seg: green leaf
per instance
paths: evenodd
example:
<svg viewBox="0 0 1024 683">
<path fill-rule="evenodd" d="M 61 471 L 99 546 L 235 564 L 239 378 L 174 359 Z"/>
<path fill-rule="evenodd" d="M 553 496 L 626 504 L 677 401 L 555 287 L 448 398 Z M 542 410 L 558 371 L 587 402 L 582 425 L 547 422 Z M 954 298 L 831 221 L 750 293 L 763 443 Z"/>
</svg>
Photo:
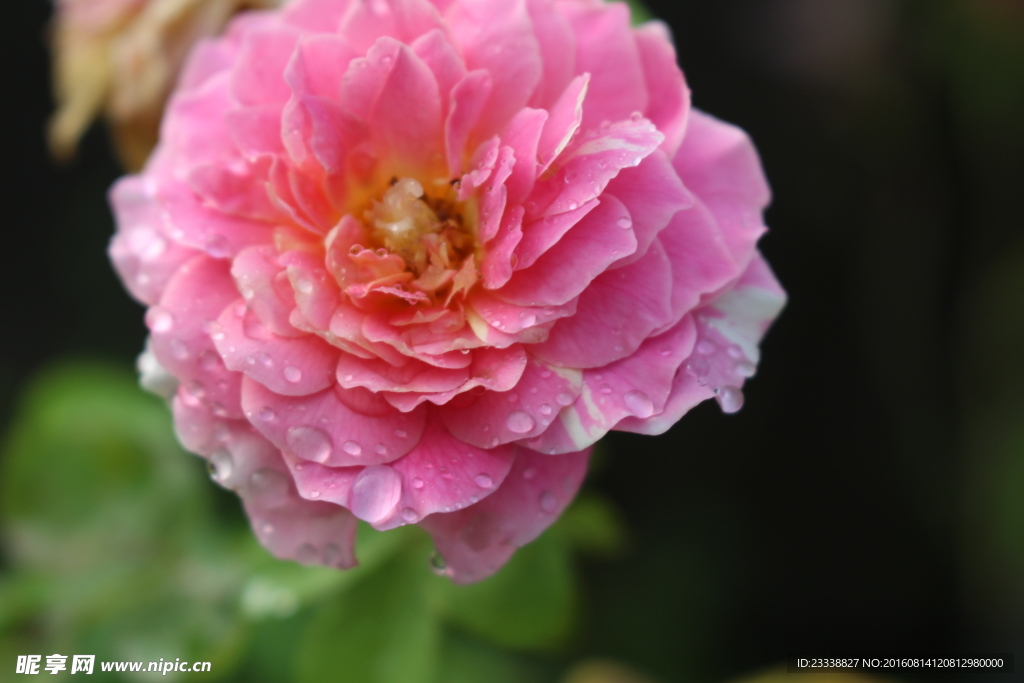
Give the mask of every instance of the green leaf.
<svg viewBox="0 0 1024 683">
<path fill-rule="evenodd" d="M 545 683 L 553 679 L 543 666 L 519 656 L 506 652 L 460 634 L 446 634 L 442 644 L 440 674 L 434 683 Z"/>
<path fill-rule="evenodd" d="M 439 610 L 452 623 L 498 645 L 516 650 L 551 651 L 567 640 L 575 620 L 576 595 L 574 591 L 574 581 L 566 544 L 554 534 L 544 534 L 539 539 L 517 551 L 506 565 L 490 578 L 478 583 L 462 586 L 441 578 L 433 578 L 431 584 Z"/>
<path fill-rule="evenodd" d="M 326 602 L 317 610 L 307 631 L 297 662 L 297 679 L 300 683 L 330 681 L 338 683 L 434 683 L 439 648 L 440 627 L 428 601 L 423 585 L 430 575 L 426 563 L 426 544 L 417 543 L 390 562 L 367 574 L 334 599 Z"/>
<path fill-rule="evenodd" d="M 614 556 L 620 554 L 626 547 L 626 528 L 617 511 L 607 499 L 592 493 L 581 493 L 577 499 L 563 514 L 549 532 L 558 535 L 575 550 L 601 556 Z"/>
</svg>

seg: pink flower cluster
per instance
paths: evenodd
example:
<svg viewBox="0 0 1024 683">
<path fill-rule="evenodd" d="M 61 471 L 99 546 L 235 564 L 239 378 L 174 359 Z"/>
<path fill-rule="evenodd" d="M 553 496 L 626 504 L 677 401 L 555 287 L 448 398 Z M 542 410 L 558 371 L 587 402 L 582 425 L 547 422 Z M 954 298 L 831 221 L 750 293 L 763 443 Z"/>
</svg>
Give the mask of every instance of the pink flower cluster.
<svg viewBox="0 0 1024 683">
<path fill-rule="evenodd" d="M 786 298 L 756 248 L 769 195 L 756 152 L 742 131 L 692 109 L 666 28 L 656 21 L 633 29 L 626 4 L 584 0 L 296 0 L 279 11 L 239 15 L 223 37 L 197 47 L 166 113 L 159 146 L 140 175 L 122 179 L 111 192 L 119 227 L 109 251 L 131 294 L 148 305 L 149 348 L 140 360 L 144 384 L 171 398 L 178 435 L 187 448 L 208 458 L 215 480 L 240 494 L 259 540 L 277 556 L 341 567 L 355 564 L 352 546 L 357 517 L 382 530 L 417 523 L 431 534 L 453 580 L 467 582 L 487 577 L 550 524 L 573 498 L 585 474 L 590 446 L 611 429 L 650 434 L 663 433 L 696 403 L 715 396 L 726 413 L 740 409 L 744 380 L 755 372 L 759 341 Z"/>
</svg>

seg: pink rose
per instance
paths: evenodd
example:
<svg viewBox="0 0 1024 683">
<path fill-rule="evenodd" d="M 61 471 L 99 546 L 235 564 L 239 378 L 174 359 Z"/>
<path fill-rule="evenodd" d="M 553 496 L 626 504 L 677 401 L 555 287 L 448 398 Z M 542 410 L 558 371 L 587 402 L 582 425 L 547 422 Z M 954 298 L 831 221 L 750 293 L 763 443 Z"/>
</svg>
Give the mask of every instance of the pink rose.
<svg viewBox="0 0 1024 683">
<path fill-rule="evenodd" d="M 784 302 L 784 294 L 755 247 L 769 195 L 756 152 L 742 131 L 692 109 L 666 28 L 657 21 L 632 29 L 626 4 L 586 0 L 297 0 L 280 11 L 240 15 L 222 37 L 196 48 L 165 116 L 160 144 L 141 175 L 122 179 L 111 192 L 119 226 L 110 253 L 130 292 L 148 306 L 149 349 L 140 360 L 144 384 L 172 398 L 176 428 L 185 446 L 209 459 L 215 481 L 240 493 L 258 538 L 278 557 L 350 567 L 356 517 L 381 530 L 417 523 L 432 534 L 453 580 L 467 583 L 491 574 L 553 521 L 573 498 L 585 474 L 590 446 L 610 429 L 652 434 L 664 432 L 696 403 L 715 396 L 727 413 L 740 409 L 742 383 L 755 372 L 759 341 Z"/>
</svg>

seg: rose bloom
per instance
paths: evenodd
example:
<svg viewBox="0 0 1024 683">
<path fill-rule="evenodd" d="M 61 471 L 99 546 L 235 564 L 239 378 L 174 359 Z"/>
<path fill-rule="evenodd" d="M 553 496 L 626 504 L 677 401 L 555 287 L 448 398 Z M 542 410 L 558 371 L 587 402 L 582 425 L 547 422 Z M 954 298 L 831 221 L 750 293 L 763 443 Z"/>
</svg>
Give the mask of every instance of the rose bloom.
<svg viewBox="0 0 1024 683">
<path fill-rule="evenodd" d="M 149 347 L 140 359 L 144 384 L 171 399 L 178 436 L 187 448 L 208 458 L 214 480 L 240 494 L 257 537 L 278 557 L 339 567 L 351 567 L 357 518 L 381 531 L 416 523 L 432 535 L 448 575 L 458 582 L 476 581 L 496 571 L 516 549 L 540 535 L 574 497 L 585 475 L 591 445 L 610 430 L 662 434 L 695 404 L 714 396 L 727 413 L 741 408 L 743 382 L 756 371 L 759 341 L 786 298 L 756 247 L 769 194 L 756 152 L 742 131 L 690 108 L 689 95 L 665 26 L 655 21 L 632 29 L 627 4 L 586 0 L 297 0 L 278 11 L 238 15 L 222 38 L 202 42 L 194 51 L 165 116 L 160 143 L 142 174 L 122 179 L 111 191 L 119 228 L 109 251 L 126 286 L 148 308 Z"/>
<path fill-rule="evenodd" d="M 143 164 L 156 142 L 158 126 L 167 96 L 189 49 L 200 38 L 218 33 L 232 14 L 244 8 L 269 7 L 281 4 L 283 0 L 56 0 L 56 12 L 53 30 L 54 93 L 58 108 L 50 123 L 50 146 L 56 157 L 65 158 L 71 155 L 82 135 L 98 114 L 104 111 L 111 124 L 118 153 L 127 167 L 137 169 Z"/>
</svg>

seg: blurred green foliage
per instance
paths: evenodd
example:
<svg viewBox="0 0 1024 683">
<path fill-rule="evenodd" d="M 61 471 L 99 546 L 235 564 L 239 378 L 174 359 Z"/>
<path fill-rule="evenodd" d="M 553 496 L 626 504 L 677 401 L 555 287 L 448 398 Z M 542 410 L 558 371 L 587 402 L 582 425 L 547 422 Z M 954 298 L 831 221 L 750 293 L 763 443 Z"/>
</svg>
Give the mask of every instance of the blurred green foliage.
<svg viewBox="0 0 1024 683">
<path fill-rule="evenodd" d="M 380 683 L 423 683 L 488 680 L 521 683 L 553 680 L 573 633 L 578 599 L 572 557 L 573 549 L 606 554 L 620 548 L 625 535 L 611 508 L 599 498 L 584 495 L 551 531 L 516 554 L 491 580 L 460 587 L 430 571 L 431 542 L 416 526 L 381 534 L 363 526 L 357 543 L 362 566 L 347 572 L 277 561 L 260 548 L 231 506 L 205 477 L 203 461 L 182 451 L 175 441 L 166 405 L 141 391 L 127 372 L 111 366 L 76 363 L 54 366 L 31 383 L 16 414 L 2 462 L 3 541 L 11 566 L 0 584 L 0 660 L 11 663 L 19 653 L 95 654 L 98 661 L 178 659 L 213 662 L 212 680 Z"/>
</svg>

